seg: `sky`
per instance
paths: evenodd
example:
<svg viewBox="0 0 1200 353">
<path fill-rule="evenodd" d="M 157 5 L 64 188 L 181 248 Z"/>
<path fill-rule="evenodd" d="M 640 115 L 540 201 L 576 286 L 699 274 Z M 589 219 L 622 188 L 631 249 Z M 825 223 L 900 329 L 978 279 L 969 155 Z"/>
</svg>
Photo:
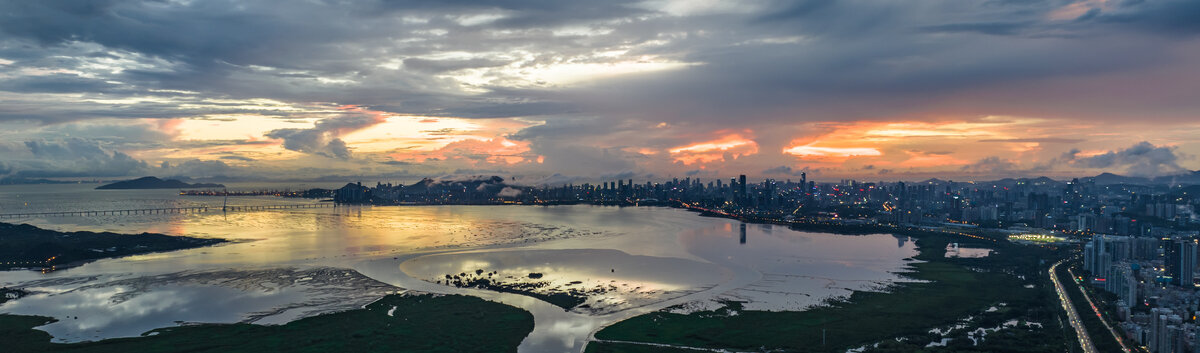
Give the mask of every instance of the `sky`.
<svg viewBox="0 0 1200 353">
<path fill-rule="evenodd" d="M 256 1 L 128 0 L 50 1 L 0 0 L 0 178 L 114 179 L 145 175 L 262 180 L 414 179 L 452 175 L 507 175 L 533 183 L 560 183 L 609 179 L 724 178 L 743 173 L 755 178 L 797 179 L 802 172 L 814 179 L 915 180 L 932 177 L 967 180 L 1038 176 L 1065 178 L 1110 172 L 1138 176 L 1174 175 L 1200 168 L 1200 2 L 1192 0 L 891 0 L 717 1 L 713 0 L 577 1 L 572 0 L 410 1 L 358 0 Z"/>
</svg>

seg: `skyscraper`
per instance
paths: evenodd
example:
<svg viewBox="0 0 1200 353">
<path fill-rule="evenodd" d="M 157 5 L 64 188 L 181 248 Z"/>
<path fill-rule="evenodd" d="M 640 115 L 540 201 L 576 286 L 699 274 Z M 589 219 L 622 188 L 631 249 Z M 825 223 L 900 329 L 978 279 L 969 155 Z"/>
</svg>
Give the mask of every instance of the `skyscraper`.
<svg viewBox="0 0 1200 353">
<path fill-rule="evenodd" d="M 747 186 L 746 175 L 742 174 L 744 175 L 739 175 L 738 182 L 738 188 L 739 198 L 743 199 L 748 196 L 748 190 Z"/>
<path fill-rule="evenodd" d="M 1197 241 L 1194 239 L 1173 240 L 1168 250 L 1166 262 L 1167 272 L 1172 278 L 1172 284 L 1183 287 L 1192 287 L 1194 279 L 1193 274 L 1197 260 Z"/>
</svg>

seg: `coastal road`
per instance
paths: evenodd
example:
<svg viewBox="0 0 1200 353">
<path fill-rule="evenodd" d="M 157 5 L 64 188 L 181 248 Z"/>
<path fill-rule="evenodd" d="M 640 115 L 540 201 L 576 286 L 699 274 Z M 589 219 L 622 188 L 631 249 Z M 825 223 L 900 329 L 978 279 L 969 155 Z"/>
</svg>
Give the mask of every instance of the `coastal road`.
<svg viewBox="0 0 1200 353">
<path fill-rule="evenodd" d="M 1056 263 L 1050 267 L 1049 272 L 1057 294 L 1063 307 L 1067 314 L 1071 325 L 1075 331 L 1079 340 L 1079 343 L 1085 353 L 1096 353 L 1097 351 L 1092 343 L 1091 339 L 1068 295 L 1066 289 L 1060 281 L 1056 273 L 1057 267 L 1067 260 L 1063 259 Z"/>
<path fill-rule="evenodd" d="M 639 345 L 662 348 L 667 348 L 687 350 L 715 352 L 728 353 L 737 353 L 741 351 L 735 351 L 724 349 L 695 347 L 675 345 L 655 343 L 631 341 L 612 340 L 590 339 L 591 342 L 626 344 Z"/>
<path fill-rule="evenodd" d="M 1126 344 L 1119 333 L 1106 321 L 1104 319 L 1102 314 L 1099 309 L 1091 299 L 1087 292 L 1080 285 L 1078 289 L 1082 292 L 1084 298 L 1105 327 L 1112 334 L 1114 338 L 1121 346 L 1124 352 L 1130 352 L 1132 351 Z M 1068 268 L 1068 271 L 1074 279 L 1075 276 L 1072 270 Z"/>
</svg>

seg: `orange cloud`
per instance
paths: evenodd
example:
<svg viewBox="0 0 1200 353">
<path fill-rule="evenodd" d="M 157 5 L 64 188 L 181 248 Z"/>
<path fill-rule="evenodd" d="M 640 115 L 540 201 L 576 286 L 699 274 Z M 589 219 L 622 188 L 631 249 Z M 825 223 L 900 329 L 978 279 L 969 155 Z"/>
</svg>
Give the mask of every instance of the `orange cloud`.
<svg viewBox="0 0 1200 353">
<path fill-rule="evenodd" d="M 386 122 L 391 113 L 383 111 L 370 110 L 356 105 L 343 105 L 336 108 L 344 112 L 356 113 L 369 118 L 370 122 L 359 125 L 347 124 L 330 124 L 334 126 L 332 130 L 338 136 L 371 127 L 378 124 Z"/>
<path fill-rule="evenodd" d="M 179 137 L 181 133 L 181 127 L 185 119 L 176 118 L 171 119 L 146 119 L 157 125 L 158 129 L 169 136 L 173 139 Z"/>
<path fill-rule="evenodd" d="M 934 167 L 956 165 L 965 165 L 971 162 L 951 157 L 949 154 L 933 153 L 928 153 L 912 151 L 906 151 L 910 158 L 898 164 L 899 166 L 906 167 L 915 168 Z"/>
<path fill-rule="evenodd" d="M 470 138 L 449 143 L 442 147 L 432 151 L 404 150 L 396 151 L 388 155 L 394 160 L 401 161 L 424 162 L 431 159 L 454 161 L 461 161 L 473 166 L 481 164 L 514 164 L 523 162 L 527 160 L 527 154 L 530 150 L 528 141 L 513 141 L 500 137 L 489 139 Z M 536 159 L 540 164 L 544 158 L 528 156 Z"/>
<path fill-rule="evenodd" d="M 790 154 L 802 157 L 831 158 L 846 158 L 864 156 L 879 156 L 883 154 L 876 148 L 864 147 L 829 147 L 815 146 L 820 141 L 815 141 L 809 144 L 789 147 L 784 149 L 782 153 Z"/>
<path fill-rule="evenodd" d="M 707 163 L 726 160 L 726 155 L 733 159 L 758 153 L 758 146 L 755 141 L 745 138 L 739 134 L 729 134 L 715 140 L 705 141 L 683 146 L 672 148 L 668 150 L 674 160 L 687 165 L 698 163 Z"/>
<path fill-rule="evenodd" d="M 857 163 L 869 163 L 884 166 L 900 166 L 917 168 L 968 164 L 965 160 L 951 157 L 965 151 L 963 147 L 984 140 L 1000 140 L 1012 138 L 1014 133 L 1032 134 L 1038 132 L 1034 125 L 1042 121 L 1034 119 L 1000 116 L 988 116 L 969 120 L 923 122 L 925 121 L 863 121 L 843 123 L 820 123 L 813 126 L 826 131 L 821 135 L 793 140 L 782 152 L 811 161 L 834 165 L 847 163 L 852 160 Z M 965 153 L 991 153 L 989 148 L 975 148 Z M 947 150 L 955 153 L 936 153 L 914 152 L 921 150 Z M 1036 147 L 1020 146 L 1027 150 Z"/>
<path fill-rule="evenodd" d="M 1084 1 L 1073 2 L 1048 13 L 1047 18 L 1060 21 L 1074 20 L 1094 10 L 1110 11 L 1115 7 L 1107 0 L 1082 0 Z"/>
</svg>

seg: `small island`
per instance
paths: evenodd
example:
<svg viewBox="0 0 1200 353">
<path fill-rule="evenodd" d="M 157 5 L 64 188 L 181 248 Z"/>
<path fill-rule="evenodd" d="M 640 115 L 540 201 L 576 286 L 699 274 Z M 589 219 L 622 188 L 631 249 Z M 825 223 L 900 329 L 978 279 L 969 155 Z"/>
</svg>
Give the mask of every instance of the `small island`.
<svg viewBox="0 0 1200 353">
<path fill-rule="evenodd" d="M 95 189 L 172 189 L 195 188 L 220 188 L 225 186 L 221 184 L 199 183 L 191 184 L 173 179 L 166 179 L 166 180 L 151 176 L 131 180 L 121 181 L 100 186 Z"/>
<path fill-rule="evenodd" d="M 26 224 L 12 224 L 0 222 L 0 270 L 24 269 L 51 270 L 74 266 L 99 259 L 202 247 L 227 242 L 223 239 L 185 237 L 151 233 L 133 234 L 120 234 L 108 232 L 62 232 L 44 229 Z"/>
</svg>

